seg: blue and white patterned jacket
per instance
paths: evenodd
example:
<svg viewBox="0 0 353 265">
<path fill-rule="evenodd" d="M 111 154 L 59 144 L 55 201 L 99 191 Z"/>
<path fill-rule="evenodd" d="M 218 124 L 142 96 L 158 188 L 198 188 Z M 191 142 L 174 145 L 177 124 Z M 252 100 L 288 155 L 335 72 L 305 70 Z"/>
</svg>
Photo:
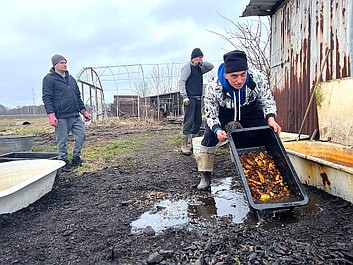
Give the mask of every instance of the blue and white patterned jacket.
<svg viewBox="0 0 353 265">
<path fill-rule="evenodd" d="M 234 97 L 236 100 L 236 111 L 238 109 L 240 113 L 241 107 L 257 102 L 263 110 L 266 120 L 270 117 L 275 117 L 277 112 L 276 103 L 264 75 L 261 74 L 253 70 L 248 69 L 247 83 L 242 89 L 238 90 L 231 87 L 224 76 L 224 64 L 221 64 L 218 70 L 218 79 L 209 83 L 206 87 L 205 91 L 204 106 L 205 104 L 206 123 L 213 132 L 217 128 L 221 128 L 221 124 L 219 118 L 219 108 L 220 106 L 227 109 L 234 109 L 235 106 L 234 101 Z M 238 105 L 240 100 L 240 106 Z"/>
</svg>

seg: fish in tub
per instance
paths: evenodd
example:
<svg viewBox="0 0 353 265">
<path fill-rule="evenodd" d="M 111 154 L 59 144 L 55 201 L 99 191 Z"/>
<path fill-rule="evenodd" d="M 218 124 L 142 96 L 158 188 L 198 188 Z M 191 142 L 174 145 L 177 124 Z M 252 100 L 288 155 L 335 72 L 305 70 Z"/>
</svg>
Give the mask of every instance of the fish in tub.
<svg viewBox="0 0 353 265">
<path fill-rule="evenodd" d="M 26 207 L 34 202 L 52 190 L 52 189 L 58 170 L 62 168 L 65 164 L 65 162 L 60 160 L 38 159 L 33 159 L 29 160 L 25 160 L 5 162 L 0 164 L 0 214 L 11 213 Z"/>
</svg>

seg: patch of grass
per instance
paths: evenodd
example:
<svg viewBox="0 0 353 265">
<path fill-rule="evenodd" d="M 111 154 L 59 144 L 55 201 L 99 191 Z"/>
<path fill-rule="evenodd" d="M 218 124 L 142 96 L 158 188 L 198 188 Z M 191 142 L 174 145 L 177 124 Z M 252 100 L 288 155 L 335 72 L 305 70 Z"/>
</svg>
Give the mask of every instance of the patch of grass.
<svg viewBox="0 0 353 265">
<path fill-rule="evenodd" d="M 182 135 L 180 131 L 179 133 L 168 135 L 167 140 L 167 144 L 174 147 L 180 146 L 181 142 L 181 139 Z"/>
<path fill-rule="evenodd" d="M 141 146 L 153 136 L 153 134 L 147 134 L 143 135 L 125 135 L 117 140 L 111 139 L 98 138 L 94 141 L 86 141 L 81 156 L 85 163 L 75 171 L 80 175 L 85 172 L 92 172 L 100 170 L 107 167 L 118 166 L 125 169 L 134 167 L 139 162 L 135 152 L 139 152 Z M 0 116 L 0 134 L 7 135 L 13 135 L 34 134 L 39 140 L 43 134 L 54 134 L 54 128 L 50 126 L 46 115 L 31 116 L 33 115 L 23 116 Z M 92 126 L 89 128 L 91 135 L 99 135 L 100 131 L 113 130 L 118 127 L 121 130 L 135 128 L 143 129 L 152 128 L 163 128 L 163 125 L 139 121 L 135 119 L 127 120 L 118 120 L 112 119 L 102 125 Z M 33 145 L 33 152 L 57 152 L 55 137 L 51 142 L 47 142 Z M 170 136 L 170 144 L 180 145 L 181 133 Z M 71 160 L 73 148 L 73 143 L 68 141 L 68 152 Z M 23 122 L 28 121 L 30 125 L 16 125 L 17 122 Z M 158 143 L 163 146 L 166 143 Z"/>
<path fill-rule="evenodd" d="M 55 153 L 57 152 L 57 148 L 56 143 L 54 143 L 50 145 L 33 145 L 32 151 L 35 152 L 44 152 Z"/>
<path fill-rule="evenodd" d="M 126 137 L 123 139 L 119 139 L 113 142 L 108 143 L 107 142 L 105 146 L 103 142 L 93 145 L 88 148 L 83 148 L 82 153 L 82 158 L 89 163 L 84 163 L 82 168 L 79 169 L 78 173 L 95 171 L 103 169 L 104 167 L 119 166 L 123 168 L 128 168 L 132 167 L 138 163 L 137 159 L 134 157 L 134 153 L 138 152 L 140 150 L 140 146 L 147 140 L 153 136 L 151 135 L 143 135 L 139 136 L 133 135 L 135 136 Z"/>
<path fill-rule="evenodd" d="M 34 135 L 42 133 L 52 132 L 53 128 L 49 124 L 47 116 L 27 116 L 23 117 L 19 116 L 20 117 L 12 116 L 1 116 L 0 129 L 0 134 L 5 135 L 17 135 L 34 134 Z M 31 123 L 28 125 L 15 125 L 19 122 L 21 123 L 25 121 Z"/>
</svg>

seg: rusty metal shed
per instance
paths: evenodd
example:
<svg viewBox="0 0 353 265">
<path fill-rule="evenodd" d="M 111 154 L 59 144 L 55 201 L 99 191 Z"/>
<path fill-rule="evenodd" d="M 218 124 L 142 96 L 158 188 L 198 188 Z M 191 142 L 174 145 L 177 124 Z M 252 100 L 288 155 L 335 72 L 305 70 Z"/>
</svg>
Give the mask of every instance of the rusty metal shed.
<svg viewBox="0 0 353 265">
<path fill-rule="evenodd" d="M 285 131 L 297 133 L 302 128 L 301 133 L 312 135 L 318 127 L 318 120 L 315 99 L 309 107 L 310 98 L 317 82 L 334 80 L 352 76 L 353 68 L 352 62 L 353 50 L 353 17 L 352 8 L 353 4 L 351 0 L 317 0 L 313 1 L 301 0 L 250 0 L 242 15 L 243 17 L 252 16 L 271 16 L 271 56 L 270 60 L 271 70 L 271 78 L 270 83 L 277 102 L 278 112 L 278 120 Z M 307 112 L 307 119 L 303 119 Z"/>
</svg>

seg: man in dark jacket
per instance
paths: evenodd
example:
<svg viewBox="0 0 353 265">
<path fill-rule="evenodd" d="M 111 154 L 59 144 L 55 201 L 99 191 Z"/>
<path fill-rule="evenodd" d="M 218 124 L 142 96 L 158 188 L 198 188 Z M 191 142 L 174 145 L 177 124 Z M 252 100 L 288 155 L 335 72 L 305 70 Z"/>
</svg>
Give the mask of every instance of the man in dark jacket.
<svg viewBox="0 0 353 265">
<path fill-rule="evenodd" d="M 80 116 L 80 112 L 87 122 L 91 120 L 90 114 L 86 110 L 83 101 L 82 102 L 80 91 L 75 79 L 71 76 L 67 70 L 67 61 L 64 56 L 56 54 L 51 58 L 53 67 L 51 68 L 49 73 L 44 77 L 42 85 L 42 97 L 47 114 L 49 118 L 49 124 L 55 128 L 55 132 L 58 152 L 61 154 L 62 160 L 66 162 L 65 169 L 67 171 L 71 171 L 75 167 L 79 166 L 82 162 L 80 157 L 86 134 L 83 122 Z M 67 150 L 67 141 L 69 132 L 71 131 L 75 140 L 71 163 L 70 163 Z"/>
<path fill-rule="evenodd" d="M 178 85 L 180 93 L 183 99 L 184 111 L 184 116 L 182 136 L 181 150 L 183 154 L 190 155 L 191 153 L 189 145 L 188 147 L 188 142 L 191 142 L 193 137 L 199 132 L 202 121 L 201 108 L 201 99 L 203 91 L 203 74 L 204 74 L 210 71 L 214 68 L 213 64 L 209 62 L 203 61 L 203 54 L 200 48 L 194 48 L 191 54 L 191 60 L 186 64 L 182 67 L 181 71 Z"/>
</svg>

